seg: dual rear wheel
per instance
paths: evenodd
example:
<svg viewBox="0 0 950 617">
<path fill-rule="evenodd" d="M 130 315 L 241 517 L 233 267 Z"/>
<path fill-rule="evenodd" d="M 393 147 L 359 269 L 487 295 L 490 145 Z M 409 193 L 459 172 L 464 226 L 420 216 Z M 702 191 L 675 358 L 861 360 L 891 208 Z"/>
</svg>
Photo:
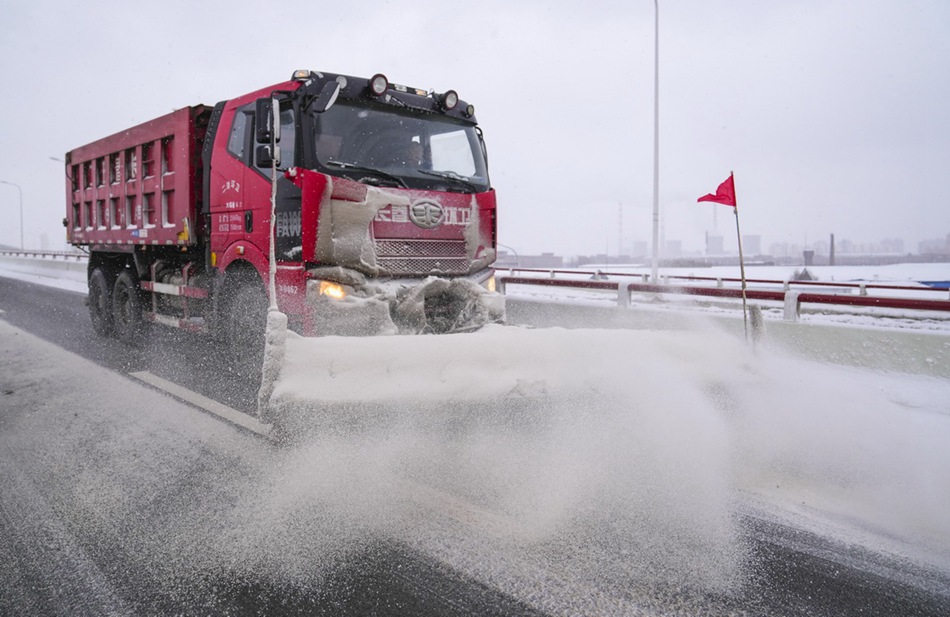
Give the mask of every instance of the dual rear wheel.
<svg viewBox="0 0 950 617">
<path fill-rule="evenodd" d="M 109 270 L 98 268 L 91 273 L 89 280 L 89 311 L 94 332 L 101 336 L 115 335 L 119 340 L 131 345 L 137 343 L 141 336 L 143 327 L 142 306 L 142 298 L 137 279 L 130 269 L 123 269 L 115 278 L 113 283 Z"/>
<path fill-rule="evenodd" d="M 137 277 L 132 269 L 124 268 L 116 275 L 107 268 L 96 268 L 89 276 L 89 309 L 93 330 L 100 336 L 113 336 L 132 346 L 140 341 L 145 325 L 143 314 L 143 295 Z M 255 363 L 262 359 L 264 347 L 264 333 L 268 301 L 262 285 L 251 276 L 237 274 L 224 283 L 224 291 L 218 317 L 221 337 L 233 356 Z"/>
</svg>

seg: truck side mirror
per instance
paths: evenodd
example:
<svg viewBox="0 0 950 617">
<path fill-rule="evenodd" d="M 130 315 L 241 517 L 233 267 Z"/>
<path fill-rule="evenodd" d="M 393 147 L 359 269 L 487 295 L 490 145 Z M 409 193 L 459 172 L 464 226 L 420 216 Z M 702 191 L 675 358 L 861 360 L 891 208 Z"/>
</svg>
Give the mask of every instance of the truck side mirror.
<svg viewBox="0 0 950 617">
<path fill-rule="evenodd" d="M 338 97 L 342 86 L 340 82 L 334 80 L 326 83 L 318 96 L 312 103 L 313 110 L 317 113 L 322 113 L 329 109 L 334 104 Z"/>
<path fill-rule="evenodd" d="M 255 162 L 258 167 L 270 167 L 273 165 L 280 166 L 280 146 L 274 146 L 274 152 L 272 155 L 271 144 L 259 144 L 256 149 L 255 154 Z"/>
<path fill-rule="evenodd" d="M 269 98 L 261 98 L 256 101 L 255 115 L 256 141 L 259 144 L 270 144 L 274 136 L 273 107 L 273 99 Z"/>
</svg>

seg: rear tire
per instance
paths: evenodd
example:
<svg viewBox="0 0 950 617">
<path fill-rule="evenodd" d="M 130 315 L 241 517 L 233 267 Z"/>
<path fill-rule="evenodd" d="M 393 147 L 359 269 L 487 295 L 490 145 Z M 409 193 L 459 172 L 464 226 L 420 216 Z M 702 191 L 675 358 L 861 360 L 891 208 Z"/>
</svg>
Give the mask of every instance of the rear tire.
<svg viewBox="0 0 950 617">
<path fill-rule="evenodd" d="M 143 328 L 142 309 L 142 299 L 136 278 L 132 274 L 130 270 L 123 270 L 116 280 L 112 296 L 112 308 L 115 334 L 117 338 L 129 345 L 135 345 L 140 341 Z"/>
<path fill-rule="evenodd" d="M 96 268 L 89 277 L 88 289 L 88 303 L 90 318 L 94 332 L 100 336 L 111 336 L 114 332 L 114 325 L 112 301 L 112 289 L 109 278 L 102 269 Z"/>
</svg>

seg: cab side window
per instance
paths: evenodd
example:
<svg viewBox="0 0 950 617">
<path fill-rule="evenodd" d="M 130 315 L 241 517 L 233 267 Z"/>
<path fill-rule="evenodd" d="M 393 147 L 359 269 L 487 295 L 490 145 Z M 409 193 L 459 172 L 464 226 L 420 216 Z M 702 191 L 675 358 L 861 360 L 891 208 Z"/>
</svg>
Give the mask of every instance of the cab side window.
<svg viewBox="0 0 950 617">
<path fill-rule="evenodd" d="M 247 149 L 249 148 L 250 130 L 253 124 L 253 105 L 245 105 L 236 111 L 234 117 L 229 137 L 227 150 L 241 161 L 247 162 Z"/>
<path fill-rule="evenodd" d="M 296 135 L 293 109 L 289 108 L 281 111 L 280 118 L 280 146 L 281 150 L 282 166 L 289 167 L 295 165 L 295 139 Z"/>
<path fill-rule="evenodd" d="M 246 164 L 255 166 L 254 155 L 254 124 L 255 104 L 252 103 L 241 107 L 236 110 L 230 131 L 227 148 L 230 153 Z M 293 109 L 288 108 L 281 111 L 280 118 L 280 139 L 279 144 L 281 156 L 280 166 L 286 168 L 294 165 L 295 159 L 295 150 L 296 132 Z M 258 169 L 270 168 L 269 165 L 262 166 L 257 165 Z"/>
</svg>

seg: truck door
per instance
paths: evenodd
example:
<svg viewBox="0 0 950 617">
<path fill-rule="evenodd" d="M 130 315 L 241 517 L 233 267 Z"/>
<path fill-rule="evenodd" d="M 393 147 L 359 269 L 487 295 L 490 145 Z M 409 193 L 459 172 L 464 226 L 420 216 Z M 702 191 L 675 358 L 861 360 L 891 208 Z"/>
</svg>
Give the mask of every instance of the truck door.
<svg viewBox="0 0 950 617">
<path fill-rule="evenodd" d="M 301 198 L 300 189 L 284 177 L 283 170 L 296 166 L 296 135 L 295 112 L 288 101 L 281 104 L 280 114 L 279 141 L 280 162 L 278 166 L 274 235 L 276 240 L 275 253 L 278 261 L 300 261 L 302 252 L 301 227 Z M 269 161 L 263 162 L 255 161 L 256 175 L 264 179 L 264 184 L 259 186 L 266 194 L 265 199 L 260 200 L 262 210 L 254 213 L 254 225 L 258 226 L 258 220 L 267 234 L 270 228 L 264 229 L 270 218 L 271 166 Z M 267 246 L 267 239 L 257 235 L 263 248 Z M 260 180 L 253 180 L 255 188 L 259 184 Z"/>
<path fill-rule="evenodd" d="M 222 119 L 222 126 L 227 128 L 226 153 L 216 149 L 211 168 L 210 195 L 211 223 L 211 250 L 221 254 L 234 242 L 245 239 L 247 232 L 247 212 L 250 205 L 247 198 L 245 174 L 249 172 L 248 165 L 252 156 L 252 137 L 254 104 L 248 104 L 238 107 L 226 106 Z"/>
</svg>

